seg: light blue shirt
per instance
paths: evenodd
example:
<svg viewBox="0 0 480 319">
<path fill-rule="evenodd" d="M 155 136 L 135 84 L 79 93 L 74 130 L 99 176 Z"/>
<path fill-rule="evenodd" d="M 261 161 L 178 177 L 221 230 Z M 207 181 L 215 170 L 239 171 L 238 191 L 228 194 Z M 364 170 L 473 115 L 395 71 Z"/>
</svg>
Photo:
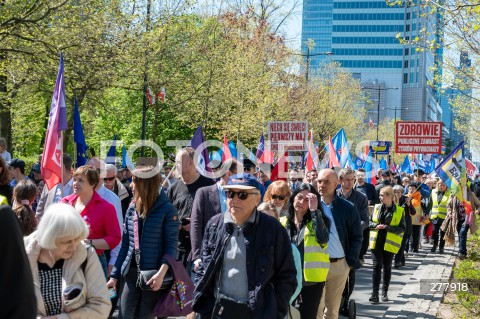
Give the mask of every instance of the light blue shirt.
<svg viewBox="0 0 480 319">
<path fill-rule="evenodd" d="M 345 253 L 338 234 L 334 220 L 332 211 L 333 204 L 328 205 L 323 202 L 322 199 L 321 204 L 325 215 L 329 220 L 331 225 L 330 228 L 328 246 L 329 258 L 341 258 L 345 257 Z"/>
<path fill-rule="evenodd" d="M 226 212 L 227 208 L 227 199 L 225 191 L 218 181 L 217 183 L 217 187 L 219 195 L 220 202 L 221 208 L 221 213 L 222 213 Z"/>
</svg>

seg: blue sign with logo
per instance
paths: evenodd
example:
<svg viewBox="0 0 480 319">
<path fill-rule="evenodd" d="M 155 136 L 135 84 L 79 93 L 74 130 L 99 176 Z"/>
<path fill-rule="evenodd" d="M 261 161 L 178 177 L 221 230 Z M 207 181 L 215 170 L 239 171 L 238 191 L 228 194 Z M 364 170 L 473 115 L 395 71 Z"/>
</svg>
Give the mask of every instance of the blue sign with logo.
<svg viewBox="0 0 480 319">
<path fill-rule="evenodd" d="M 370 152 L 371 150 L 374 154 L 383 155 L 388 155 L 390 151 L 391 143 L 390 141 L 370 141 Z"/>
</svg>

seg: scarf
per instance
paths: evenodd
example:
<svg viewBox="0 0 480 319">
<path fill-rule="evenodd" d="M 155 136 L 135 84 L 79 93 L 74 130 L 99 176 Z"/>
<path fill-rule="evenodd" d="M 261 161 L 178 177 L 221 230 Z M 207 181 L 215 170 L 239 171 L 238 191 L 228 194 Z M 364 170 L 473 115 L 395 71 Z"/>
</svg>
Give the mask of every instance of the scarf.
<svg viewBox="0 0 480 319">
<path fill-rule="evenodd" d="M 445 236 L 444 237 L 446 246 L 455 246 L 455 241 L 456 227 L 458 218 L 457 216 L 458 204 L 458 200 L 454 197 L 449 199 L 447 203 L 447 215 L 445 220 L 441 226 L 441 230 L 445 232 Z"/>
<path fill-rule="evenodd" d="M 411 204 L 415 207 L 417 207 L 421 205 L 421 195 L 419 191 L 417 191 L 413 194 L 407 194 L 412 200 L 411 199 Z"/>
</svg>

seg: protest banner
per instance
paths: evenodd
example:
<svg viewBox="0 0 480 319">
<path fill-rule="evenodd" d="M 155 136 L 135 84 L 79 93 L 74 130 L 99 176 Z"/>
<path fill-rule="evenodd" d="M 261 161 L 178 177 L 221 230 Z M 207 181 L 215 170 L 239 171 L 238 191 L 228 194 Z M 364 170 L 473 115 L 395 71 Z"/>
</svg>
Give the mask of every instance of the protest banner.
<svg viewBox="0 0 480 319">
<path fill-rule="evenodd" d="M 396 153 L 411 154 L 441 154 L 442 142 L 442 122 L 419 122 L 411 121 L 413 122 L 400 121 L 396 123 L 395 137 L 396 147 Z"/>
<path fill-rule="evenodd" d="M 278 122 L 269 122 L 268 125 L 268 138 L 267 138 L 270 142 L 270 147 L 271 151 L 277 151 L 281 149 L 279 146 L 280 144 L 289 145 L 289 151 L 308 151 L 308 143 L 304 143 L 308 138 L 308 122 L 284 121 L 280 121 Z"/>
</svg>

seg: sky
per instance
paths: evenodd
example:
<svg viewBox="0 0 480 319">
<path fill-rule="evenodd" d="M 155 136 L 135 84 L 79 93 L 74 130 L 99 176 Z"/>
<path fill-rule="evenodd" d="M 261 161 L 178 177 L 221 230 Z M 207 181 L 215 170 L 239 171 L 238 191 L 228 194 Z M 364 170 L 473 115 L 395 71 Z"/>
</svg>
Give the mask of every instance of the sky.
<svg viewBox="0 0 480 319">
<path fill-rule="evenodd" d="M 295 0 L 286 0 L 288 5 L 285 5 L 285 11 L 288 10 L 295 1 L 299 2 L 299 6 L 296 10 L 295 14 L 290 16 L 285 22 L 279 33 L 283 33 L 285 36 L 285 41 L 289 48 L 296 51 L 300 51 L 301 43 L 301 29 L 302 7 L 303 1 Z M 197 0 L 197 3 L 194 7 L 198 9 L 207 7 L 211 14 L 216 14 L 218 9 L 211 9 L 214 8 L 218 8 L 218 6 L 226 7 L 230 1 L 232 3 L 240 0 Z M 278 0 L 279 3 L 284 0 Z M 247 0 L 250 1 L 256 1 L 254 0 Z"/>
</svg>

